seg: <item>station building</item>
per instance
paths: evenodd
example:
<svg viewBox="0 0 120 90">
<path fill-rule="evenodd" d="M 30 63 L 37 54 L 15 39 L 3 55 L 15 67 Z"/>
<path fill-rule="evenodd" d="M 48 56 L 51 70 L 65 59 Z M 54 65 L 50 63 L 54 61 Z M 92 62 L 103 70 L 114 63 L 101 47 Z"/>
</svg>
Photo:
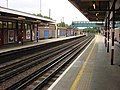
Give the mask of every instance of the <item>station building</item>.
<svg viewBox="0 0 120 90">
<path fill-rule="evenodd" d="M 59 27 L 57 28 L 58 36 L 59 37 L 63 37 L 66 36 L 64 37 L 73 36 L 74 35 L 75 29 L 73 27 L 69 26 L 67 27 Z"/>
<path fill-rule="evenodd" d="M 50 24 L 45 23 L 47 24 L 43 23 L 46 25 L 39 26 L 38 29 L 38 38 L 39 40 L 42 39 L 54 38 L 58 37 L 56 36 L 57 32 L 56 29 L 57 31 L 55 24 L 56 23 L 48 23 Z"/>
<path fill-rule="evenodd" d="M 56 26 L 55 25 L 55 20 L 48 19 L 33 15 L 33 14 L 28 13 L 15 10 L 3 7 L 0 7 L 0 45 L 9 44 L 17 43 L 21 43 L 23 44 L 24 42 L 31 41 L 38 41 L 38 39 L 47 38 L 55 37 Z"/>
</svg>

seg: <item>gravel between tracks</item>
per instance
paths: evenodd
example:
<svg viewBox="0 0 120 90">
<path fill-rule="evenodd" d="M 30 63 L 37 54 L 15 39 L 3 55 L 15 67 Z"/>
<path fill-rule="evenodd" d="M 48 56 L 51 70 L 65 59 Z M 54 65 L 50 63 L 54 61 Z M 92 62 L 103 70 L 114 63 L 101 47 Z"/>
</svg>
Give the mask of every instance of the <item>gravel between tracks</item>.
<svg viewBox="0 0 120 90">
<path fill-rule="evenodd" d="M 45 61 L 30 69 L 12 78 L 8 80 L 6 80 L 6 81 L 1 83 L 0 86 L 0 90 L 3 90 L 8 87 L 20 80 L 32 73 L 37 70 L 41 67 L 55 58 L 61 54 L 59 54 L 54 57 L 50 58 L 47 60 L 45 60 Z"/>
</svg>

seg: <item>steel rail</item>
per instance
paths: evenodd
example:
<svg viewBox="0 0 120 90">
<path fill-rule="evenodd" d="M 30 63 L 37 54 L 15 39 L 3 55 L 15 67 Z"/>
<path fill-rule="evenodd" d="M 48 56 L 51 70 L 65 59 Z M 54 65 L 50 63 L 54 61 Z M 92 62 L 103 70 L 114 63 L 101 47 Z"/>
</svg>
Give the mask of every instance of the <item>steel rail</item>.
<svg viewBox="0 0 120 90">
<path fill-rule="evenodd" d="M 32 57 L 33 59 L 36 58 L 38 56 L 38 59 L 39 57 L 43 57 L 38 55 L 45 55 L 45 54 L 49 54 L 51 50 L 51 52 L 55 51 L 55 48 L 56 48 L 57 51 L 59 49 L 58 47 L 61 47 L 62 48 L 62 47 L 65 47 L 66 45 L 69 45 L 69 43 L 71 43 L 71 42 L 65 43 L 63 45 L 60 45 L 56 47 L 54 47 L 41 52 L 34 55 L 32 55 L 30 57 L 27 57 L 27 58 L 19 60 L 19 61 L 2 67 L 0 67 L 0 69 L 3 69 L 12 65 L 16 65 L 17 63 L 19 63 L 21 67 L 21 64 L 20 63 L 22 63 L 22 61 L 25 62 L 26 60 L 31 59 Z M 2 71 L 0 71 L 0 75 L 2 73 Z M 80 37 L 81 39 L 85 37 Z M 15 66 L 12 66 L 16 68 Z M 10 69 L 13 69 L 13 68 L 10 68 Z M 78 37 L 77 39 L 79 39 Z M 74 39 L 73 41 L 75 41 Z M 52 50 L 54 50 L 52 51 Z M 35 57 L 33 58 L 33 57 Z M 49 51 L 49 52 L 48 52 Z M 29 60 L 30 61 L 30 60 Z"/>
<path fill-rule="evenodd" d="M 7 74 L 0 75 L 0 82 L 2 82 L 8 79 L 9 79 L 14 76 L 19 74 L 20 73 L 21 73 L 27 70 L 32 67 L 34 67 L 34 66 L 39 64 L 41 62 L 46 58 L 50 57 L 50 56 L 58 53 L 59 52 L 63 51 L 68 48 L 72 46 L 71 44 L 71 46 L 63 48 L 65 46 L 64 44 L 60 49 L 62 50 L 60 50 L 57 48 L 59 51 L 55 52 L 54 52 L 50 54 L 46 53 L 49 55 L 46 55 L 46 56 L 39 59 L 37 58 L 35 58 L 39 60 L 35 60 L 35 59 L 34 57 L 34 62 L 30 63 L 26 64 L 28 65 L 25 64 L 21 65 L 20 63 L 19 67 L 20 65 L 22 66 L 18 68 L 6 73 Z M 14 68 L 12 68 L 8 69 L 10 70 Z M 66 46 L 69 44 L 70 44 L 69 42 Z M 77 41 L 76 39 L 74 42 Z M 83 37 L 82 39 L 84 39 Z M 62 47 L 63 49 L 61 49 Z M 15 68 L 17 67 L 13 67 Z M 72 43 L 72 42 L 71 41 L 71 43 Z M 56 49 L 55 48 L 55 50 L 56 50 Z M 33 59 L 32 58 L 32 60 L 33 60 Z M 30 59 L 30 61 L 31 61 L 31 60 Z"/>
<path fill-rule="evenodd" d="M 74 49 L 77 51 L 77 52 L 71 55 L 70 58 L 69 58 L 61 65 L 54 71 L 47 77 L 36 86 L 32 89 L 35 90 L 41 90 L 45 84 L 47 84 L 49 80 L 57 74 L 69 61 L 81 50 L 88 44 L 91 40 L 88 41 L 88 42 L 83 45 L 80 49 L 80 50 L 77 50 L 79 48 L 79 47 Z"/>
</svg>

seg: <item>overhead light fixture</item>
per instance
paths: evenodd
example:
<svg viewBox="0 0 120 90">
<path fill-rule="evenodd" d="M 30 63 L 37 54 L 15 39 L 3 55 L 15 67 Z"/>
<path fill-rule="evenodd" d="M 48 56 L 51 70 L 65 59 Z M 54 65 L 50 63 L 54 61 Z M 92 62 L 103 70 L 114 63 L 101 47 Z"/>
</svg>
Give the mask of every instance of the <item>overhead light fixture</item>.
<svg viewBox="0 0 120 90">
<path fill-rule="evenodd" d="M 42 22 L 40 20 L 36 20 L 32 22 L 38 23 Z"/>
<path fill-rule="evenodd" d="M 96 13 L 96 15 L 97 17 L 99 13 Z"/>
<path fill-rule="evenodd" d="M 96 9 L 96 6 L 94 1 L 93 4 L 93 8 Z"/>
<path fill-rule="evenodd" d="M 95 2 L 93 5 L 94 10 L 96 7 L 95 6 Z"/>
<path fill-rule="evenodd" d="M 36 20 L 36 22 L 42 22 L 40 20 Z"/>
<path fill-rule="evenodd" d="M 18 17 L 19 20 L 23 20 L 27 18 L 24 17 Z"/>
<path fill-rule="evenodd" d="M 95 19 L 98 20 L 98 18 Z"/>
</svg>

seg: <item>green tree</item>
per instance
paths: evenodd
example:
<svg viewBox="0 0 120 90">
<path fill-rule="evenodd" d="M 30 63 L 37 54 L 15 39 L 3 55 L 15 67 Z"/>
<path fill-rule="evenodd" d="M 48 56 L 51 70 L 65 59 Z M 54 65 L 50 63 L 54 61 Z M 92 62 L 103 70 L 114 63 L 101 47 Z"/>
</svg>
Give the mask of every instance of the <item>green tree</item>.
<svg viewBox="0 0 120 90">
<path fill-rule="evenodd" d="M 85 32 L 95 33 L 99 31 L 99 28 L 97 27 L 92 27 L 94 28 L 87 27 L 89 28 L 85 28 L 84 31 Z"/>
<path fill-rule="evenodd" d="M 43 16 L 40 12 L 39 14 L 35 14 L 38 16 L 43 17 Z"/>
<path fill-rule="evenodd" d="M 39 14 L 32 14 L 34 15 L 42 17 L 49 19 L 51 19 L 51 20 L 53 19 L 47 16 L 43 16 L 40 12 Z"/>
<path fill-rule="evenodd" d="M 70 25 L 66 24 L 65 23 L 65 22 L 62 22 L 57 24 L 59 27 L 65 27 Z"/>
<path fill-rule="evenodd" d="M 43 16 L 43 17 L 49 19 L 53 19 L 47 16 Z"/>
</svg>

